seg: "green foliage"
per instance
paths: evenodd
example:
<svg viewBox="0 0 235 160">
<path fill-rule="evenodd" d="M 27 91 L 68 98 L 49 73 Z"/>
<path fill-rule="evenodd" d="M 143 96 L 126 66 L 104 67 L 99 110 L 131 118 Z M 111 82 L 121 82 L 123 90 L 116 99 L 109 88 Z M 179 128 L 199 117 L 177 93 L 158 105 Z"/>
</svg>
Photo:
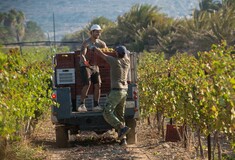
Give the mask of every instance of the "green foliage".
<svg viewBox="0 0 235 160">
<path fill-rule="evenodd" d="M 28 41 L 45 40 L 45 36 L 43 32 L 39 26 L 34 22 L 31 21 L 27 22 L 26 24 L 26 19 L 24 14 L 22 11 L 18 11 L 14 9 L 11 9 L 9 12 L 5 13 L 0 13 L 0 43 L 11 43 L 15 42 Z"/>
<path fill-rule="evenodd" d="M 4 68 L 3 69 L 5 62 L 6 64 L 7 59 L 7 55 L 1 52 L 0 53 L 0 72 L 2 72 Z"/>
<path fill-rule="evenodd" d="M 82 44 L 83 41 L 90 36 L 90 27 L 94 24 L 99 24 L 101 26 L 102 30 L 102 32 L 106 32 L 107 33 L 107 28 L 109 28 L 115 25 L 112 21 L 106 18 L 101 16 L 102 17 L 97 17 L 92 20 L 85 28 L 72 34 L 69 34 L 64 37 L 63 36 L 62 42 L 65 41 L 73 41 L 78 43 L 78 44 L 74 44 L 68 45 L 70 48 L 70 50 L 75 50 L 79 49 L 80 46 L 77 45 L 80 44 Z M 110 34 L 105 34 L 105 35 L 101 37 L 105 40 L 108 38 L 106 37 L 111 35 Z"/>
<path fill-rule="evenodd" d="M 174 25 L 175 30 L 174 33 L 169 36 L 171 40 L 169 43 L 172 44 L 171 48 L 176 48 L 180 52 L 196 53 L 199 51 L 209 51 L 212 44 L 219 44 L 221 41 L 226 40 L 229 46 L 234 44 L 235 13 L 234 6 L 230 5 L 222 4 L 216 2 L 208 1 L 203 1 L 201 5 L 201 10 L 194 10 L 192 17 L 179 22 L 177 25 Z"/>
<path fill-rule="evenodd" d="M 171 19 L 166 17 L 164 14 L 160 14 L 157 6 L 148 5 L 148 4 L 141 5 L 137 4 L 132 7 L 130 11 L 121 16 L 118 17 L 118 27 L 117 25 L 119 35 L 116 41 L 127 44 L 128 48 L 135 51 L 140 52 L 138 51 L 143 51 L 145 48 L 149 50 L 148 45 L 157 45 L 159 42 L 158 37 L 164 35 L 167 29 L 169 29 L 169 26 L 171 22 Z"/>
<path fill-rule="evenodd" d="M 145 115 L 161 110 L 166 117 L 171 117 L 175 119 L 176 123 L 183 124 L 185 123 L 193 129 L 199 128 L 206 135 L 215 131 L 219 131 L 226 134 L 230 137 L 234 137 L 235 129 L 235 74 L 234 70 L 235 66 L 234 55 L 235 47 L 228 47 L 224 41 L 221 45 L 213 45 L 211 50 L 207 52 L 202 52 L 198 53 L 198 58 L 188 54 L 177 54 L 173 56 L 168 60 L 161 54 L 145 53 L 140 56 L 138 67 L 139 77 L 140 102 L 142 109 L 142 114 Z M 231 142 L 234 143 L 234 139 L 231 138 Z"/>
<path fill-rule="evenodd" d="M 105 28 L 111 26 L 115 23 L 110 20 L 102 16 L 101 17 L 97 17 L 92 20 L 89 25 L 87 25 L 88 32 L 90 28 L 93 24 L 99 24 L 104 32 L 105 29 L 107 29 Z"/>
<path fill-rule="evenodd" d="M 25 30 L 24 24 L 25 20 L 25 17 L 23 12 L 22 11 L 18 11 L 14 9 L 12 9 L 7 13 L 1 13 L 1 15 L 0 24 L 2 25 L 2 29 L 3 31 L 6 30 L 8 31 L 8 35 L 6 36 L 9 36 L 15 39 L 15 42 L 19 42 L 22 38 L 24 36 Z"/>
<path fill-rule="evenodd" d="M 50 99 L 51 87 L 51 82 L 50 77 L 52 73 L 50 69 L 51 65 L 51 53 L 41 52 L 36 54 L 37 56 L 33 55 L 33 53 L 24 53 L 26 54 L 21 56 L 18 49 L 12 49 L 4 56 L 4 60 L 1 60 L 1 64 L 0 68 L 2 68 L 0 75 L 0 136 L 6 137 L 15 138 L 28 132 L 27 128 L 28 122 L 31 122 L 31 120 L 36 119 L 42 114 L 47 111 L 52 103 Z M 36 57 L 43 57 L 39 58 Z"/>
<path fill-rule="evenodd" d="M 147 51 L 162 52 L 166 53 L 169 57 L 179 52 L 196 53 L 200 51 L 209 51 L 212 44 L 219 44 L 223 39 L 227 41 L 228 45 L 234 45 L 234 40 L 235 16 L 234 1 L 230 0 L 220 3 L 219 1 L 203 0 L 200 3 L 200 9 L 195 9 L 192 14 L 192 17 L 177 19 L 172 19 L 161 13 L 158 7 L 147 4 L 139 4 L 133 5 L 129 11 L 117 17 L 117 23 L 114 23 L 108 20 L 103 17 L 99 17 L 95 19 L 83 30 L 70 35 L 65 36 L 64 41 L 78 41 L 78 43 L 82 43 L 85 38 L 89 36 L 89 28 L 91 24 L 96 23 L 100 24 L 104 29 L 101 38 L 109 45 L 123 44 L 127 46 L 129 50 L 137 52 Z"/>
<path fill-rule="evenodd" d="M 218 11 L 221 6 L 221 3 L 219 1 L 207 0 L 201 0 L 199 4 L 200 10 L 203 11 L 213 12 L 214 11 Z"/>
<path fill-rule="evenodd" d="M 46 38 L 43 31 L 42 30 L 37 24 L 37 23 L 32 21 L 28 21 L 26 24 L 25 30 L 25 34 L 23 38 L 23 41 L 42 41 L 46 39 Z"/>
<path fill-rule="evenodd" d="M 164 60 L 164 54 L 160 54 L 150 53 L 145 52 L 141 55 L 140 56 L 138 66 L 138 78 L 139 84 L 138 82 L 139 87 L 140 103 L 141 109 L 142 114 L 144 114 L 148 115 L 149 113 L 156 112 L 157 108 L 162 107 L 159 109 L 164 109 L 164 106 L 161 107 L 162 102 L 164 102 L 163 105 L 166 102 L 162 101 L 158 95 L 162 95 L 163 93 L 161 89 L 165 89 L 162 87 L 166 84 L 162 81 L 161 80 L 162 84 L 159 84 L 157 79 L 162 77 L 167 76 L 167 67 L 166 69 L 164 63 L 168 63 Z M 156 64 L 161 64 L 161 66 L 157 66 Z M 162 100 L 164 99 L 164 96 L 160 97 L 163 98 Z M 161 77 L 158 76 L 161 75 Z M 151 105 L 151 106 L 148 105 L 152 104 Z"/>
</svg>

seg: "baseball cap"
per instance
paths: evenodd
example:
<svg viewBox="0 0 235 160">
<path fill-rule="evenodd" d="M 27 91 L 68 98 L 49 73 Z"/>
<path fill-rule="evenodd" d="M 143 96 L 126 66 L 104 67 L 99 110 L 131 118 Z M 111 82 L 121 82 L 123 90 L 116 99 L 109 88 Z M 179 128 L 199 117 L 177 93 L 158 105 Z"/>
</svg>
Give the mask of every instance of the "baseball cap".
<svg viewBox="0 0 235 160">
<path fill-rule="evenodd" d="M 131 52 L 127 50 L 125 46 L 121 45 L 117 46 L 115 49 L 115 51 L 119 53 L 118 54 L 124 55 L 129 53 Z"/>
<path fill-rule="evenodd" d="M 95 24 L 91 26 L 90 31 L 97 30 L 101 30 L 101 27 L 97 24 Z"/>
</svg>

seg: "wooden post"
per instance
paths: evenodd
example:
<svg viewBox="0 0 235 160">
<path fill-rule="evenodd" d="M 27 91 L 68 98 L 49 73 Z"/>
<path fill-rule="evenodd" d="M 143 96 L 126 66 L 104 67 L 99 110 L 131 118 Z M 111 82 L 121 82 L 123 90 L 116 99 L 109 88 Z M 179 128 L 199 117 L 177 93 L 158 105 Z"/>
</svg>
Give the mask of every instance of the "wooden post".
<svg viewBox="0 0 235 160">
<path fill-rule="evenodd" d="M 211 135 L 209 134 L 207 138 L 208 152 L 208 160 L 211 160 Z"/>
</svg>

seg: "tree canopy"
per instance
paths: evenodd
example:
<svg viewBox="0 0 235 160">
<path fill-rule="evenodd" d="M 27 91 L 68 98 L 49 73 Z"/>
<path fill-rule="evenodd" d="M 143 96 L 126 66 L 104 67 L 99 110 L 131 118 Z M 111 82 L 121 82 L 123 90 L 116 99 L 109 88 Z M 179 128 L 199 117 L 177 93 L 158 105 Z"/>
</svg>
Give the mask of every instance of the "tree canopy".
<svg viewBox="0 0 235 160">
<path fill-rule="evenodd" d="M 115 22 L 110 21 L 103 17 L 99 17 L 94 19 L 82 30 L 66 36 L 63 41 L 73 40 L 81 42 L 89 36 L 88 28 L 94 23 L 101 24 L 103 31 L 101 38 L 110 46 L 118 44 L 125 44 L 130 50 L 138 52 L 147 51 L 153 51 L 158 53 L 163 52 L 170 56 L 178 52 L 188 52 L 194 54 L 200 51 L 206 51 L 210 49 L 212 44 L 217 44 L 226 39 L 228 45 L 232 45 L 235 44 L 234 38 L 235 28 L 235 4 L 233 0 L 223 0 L 222 2 L 210 0 L 201 0 L 199 9 L 195 9 L 192 13 L 191 17 L 176 19 L 171 18 L 164 14 L 160 13 L 160 9 L 158 7 L 147 4 L 136 4 L 127 12 L 122 15 L 118 16 Z"/>
<path fill-rule="evenodd" d="M 45 38 L 45 36 L 41 28 L 34 22 L 30 21 L 26 22 L 26 18 L 23 12 L 22 11 L 18 11 L 14 9 L 11 9 L 10 11 L 6 13 L 1 13 L 0 11 L 0 43 L 7 43 L 20 42 L 24 40 L 26 41 L 30 41 L 35 40 L 33 41 L 40 40 L 44 40 Z"/>
</svg>

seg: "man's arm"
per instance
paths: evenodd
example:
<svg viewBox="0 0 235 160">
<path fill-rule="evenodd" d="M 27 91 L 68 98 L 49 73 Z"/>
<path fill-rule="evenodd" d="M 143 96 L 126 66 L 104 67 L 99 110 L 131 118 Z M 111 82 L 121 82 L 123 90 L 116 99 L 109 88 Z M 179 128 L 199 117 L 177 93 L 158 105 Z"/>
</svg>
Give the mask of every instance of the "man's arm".
<svg viewBox="0 0 235 160">
<path fill-rule="evenodd" d="M 105 42 L 103 42 L 103 48 L 107 48 L 107 46 Z"/>
<path fill-rule="evenodd" d="M 87 61 L 85 56 L 87 52 L 87 46 L 86 42 L 83 42 L 81 49 L 81 56 L 80 54 L 81 62 L 85 63 L 84 64 L 84 65 L 89 66 L 89 62 Z"/>
<path fill-rule="evenodd" d="M 107 59 L 108 55 L 105 54 L 105 52 L 104 54 L 100 48 L 94 47 L 94 51 L 102 58 L 105 60 Z"/>
</svg>

